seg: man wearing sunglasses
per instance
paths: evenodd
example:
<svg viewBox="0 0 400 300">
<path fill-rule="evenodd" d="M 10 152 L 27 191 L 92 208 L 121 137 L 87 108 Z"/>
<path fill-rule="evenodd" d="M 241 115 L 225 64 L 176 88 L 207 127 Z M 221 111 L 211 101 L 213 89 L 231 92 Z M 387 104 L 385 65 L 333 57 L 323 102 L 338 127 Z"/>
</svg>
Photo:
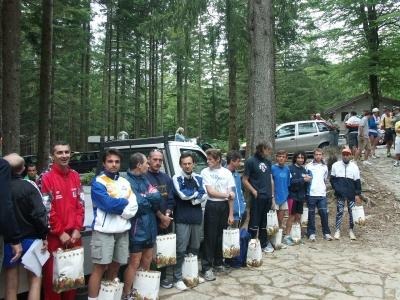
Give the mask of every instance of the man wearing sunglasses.
<svg viewBox="0 0 400 300">
<path fill-rule="evenodd" d="M 172 232 L 172 213 L 175 203 L 172 187 L 173 187 L 173 183 L 171 178 L 165 173 L 160 171 L 162 166 L 163 160 L 164 155 L 161 149 L 153 149 L 150 153 L 148 159 L 149 168 L 145 176 L 153 186 L 159 190 L 161 194 L 162 198 L 156 213 L 156 217 L 158 225 L 158 235 L 165 234 Z M 169 281 L 166 276 L 166 267 L 158 269 L 161 273 L 161 278 L 160 285 L 165 288 L 172 288 L 173 283 Z"/>
<path fill-rule="evenodd" d="M 350 161 L 352 152 L 347 148 L 342 150 L 342 160 L 334 163 L 332 167 L 330 180 L 332 187 L 335 191 L 335 195 L 337 198 L 336 230 L 334 237 L 336 240 L 340 240 L 340 230 L 341 222 L 344 210 L 345 201 L 347 200 L 350 225 L 349 237 L 352 241 L 356 239 L 355 235 L 353 231 L 354 225 L 352 215 L 352 209 L 355 205 L 355 202 L 360 202 L 361 186 L 360 177 L 360 173 L 357 165 Z"/>
</svg>

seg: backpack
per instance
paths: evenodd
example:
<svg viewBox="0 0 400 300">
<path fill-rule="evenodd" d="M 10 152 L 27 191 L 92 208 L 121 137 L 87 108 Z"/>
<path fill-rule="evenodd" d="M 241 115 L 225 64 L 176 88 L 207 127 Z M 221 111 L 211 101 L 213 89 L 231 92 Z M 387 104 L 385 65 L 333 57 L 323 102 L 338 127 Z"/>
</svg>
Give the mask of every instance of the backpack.
<svg viewBox="0 0 400 300">
<path fill-rule="evenodd" d="M 250 234 L 248 232 L 244 227 L 240 231 L 240 252 L 239 256 L 229 259 L 225 259 L 225 261 L 233 267 L 235 268 L 246 267 L 246 262 L 248 246 L 250 238 Z"/>
</svg>

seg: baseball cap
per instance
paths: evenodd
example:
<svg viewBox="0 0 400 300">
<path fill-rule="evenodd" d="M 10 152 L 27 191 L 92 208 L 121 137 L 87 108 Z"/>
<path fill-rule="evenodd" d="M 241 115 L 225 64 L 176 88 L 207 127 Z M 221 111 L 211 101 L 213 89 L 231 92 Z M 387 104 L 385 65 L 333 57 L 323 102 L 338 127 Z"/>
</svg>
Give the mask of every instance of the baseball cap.
<svg viewBox="0 0 400 300">
<path fill-rule="evenodd" d="M 379 109 L 377 108 L 375 108 L 371 111 L 374 112 L 379 112 Z"/>
<path fill-rule="evenodd" d="M 342 150 L 342 154 L 347 153 L 348 154 L 352 154 L 351 150 L 348 148 L 346 148 Z"/>
<path fill-rule="evenodd" d="M 400 107 L 399 106 L 395 106 L 394 105 L 393 110 L 400 110 Z"/>
</svg>

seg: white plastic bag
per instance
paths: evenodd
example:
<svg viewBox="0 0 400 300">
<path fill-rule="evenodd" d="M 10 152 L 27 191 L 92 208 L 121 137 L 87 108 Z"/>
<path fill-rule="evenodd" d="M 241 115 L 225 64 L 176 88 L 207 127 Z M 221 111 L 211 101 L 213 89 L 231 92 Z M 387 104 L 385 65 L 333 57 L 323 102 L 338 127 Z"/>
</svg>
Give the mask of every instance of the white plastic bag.
<svg viewBox="0 0 400 300">
<path fill-rule="evenodd" d="M 301 225 L 303 228 L 307 228 L 308 226 L 308 209 L 307 207 L 303 207 L 303 214 L 301 216 Z"/>
<path fill-rule="evenodd" d="M 246 261 L 248 266 L 257 267 L 261 266 L 263 262 L 262 259 L 262 252 L 261 245 L 259 239 L 251 239 L 248 246 L 247 256 Z"/>
<path fill-rule="evenodd" d="M 291 228 L 290 235 L 290 236 L 295 244 L 299 244 L 301 239 L 301 226 L 298 222 L 294 222 L 296 223 L 293 223 Z"/>
<path fill-rule="evenodd" d="M 118 278 L 117 278 L 113 281 L 101 281 L 101 283 L 99 293 L 97 297 L 97 300 L 119 300 L 122 298 L 124 283 L 120 282 Z"/>
<path fill-rule="evenodd" d="M 83 270 L 84 260 L 84 248 L 81 246 L 69 249 L 60 249 L 53 252 L 53 290 L 58 293 L 74 289 L 80 288 L 85 286 L 84 269 Z"/>
<path fill-rule="evenodd" d="M 239 229 L 235 229 L 229 228 L 225 230 L 223 230 L 223 243 L 222 247 L 223 257 L 226 258 L 231 258 L 239 256 L 240 252 L 240 234 Z"/>
<path fill-rule="evenodd" d="M 359 226 L 362 227 L 366 225 L 365 218 L 364 210 L 363 206 L 356 206 L 352 208 L 352 212 L 353 222 L 354 224 Z"/>
<path fill-rule="evenodd" d="M 141 271 L 137 270 L 133 283 L 132 290 L 133 288 L 133 296 L 139 299 L 150 299 L 154 300 L 159 299 L 158 295 L 160 286 L 160 279 L 161 273 L 157 271 Z"/>
<path fill-rule="evenodd" d="M 276 250 L 280 250 L 282 247 L 282 234 L 283 230 L 281 229 L 279 229 L 276 235 L 271 237 L 271 242 L 275 249 Z"/>
<path fill-rule="evenodd" d="M 184 257 L 184 260 L 182 266 L 182 273 L 183 281 L 187 287 L 192 288 L 198 286 L 199 282 L 198 273 L 198 259 L 196 255 L 191 255 L 193 256 L 188 256 Z"/>
<path fill-rule="evenodd" d="M 176 234 L 172 233 L 171 234 L 161 235 L 157 235 L 156 239 L 156 243 L 153 249 L 153 260 L 157 268 L 161 268 L 167 266 L 176 264 Z"/>
<path fill-rule="evenodd" d="M 271 236 L 275 236 L 279 229 L 279 225 L 277 215 L 276 210 L 270 210 L 268 214 L 267 212 L 267 234 Z"/>
</svg>

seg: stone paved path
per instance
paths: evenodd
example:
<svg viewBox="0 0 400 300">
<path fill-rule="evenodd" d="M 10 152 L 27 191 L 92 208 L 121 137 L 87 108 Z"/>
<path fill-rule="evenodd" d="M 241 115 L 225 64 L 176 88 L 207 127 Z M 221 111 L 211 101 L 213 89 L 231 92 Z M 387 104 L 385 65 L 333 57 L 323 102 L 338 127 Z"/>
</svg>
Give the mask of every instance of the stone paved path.
<svg viewBox="0 0 400 300">
<path fill-rule="evenodd" d="M 366 214 L 368 218 L 379 216 L 380 220 L 368 223 L 366 228 L 356 229 L 357 241 L 350 241 L 348 237 L 348 216 L 345 212 L 342 227 L 343 231 L 341 240 L 329 242 L 321 238 L 320 227 L 317 227 L 317 241 L 313 243 L 308 243 L 277 251 L 273 254 L 263 254 L 264 264 L 258 268 L 248 268 L 233 269 L 230 275 L 217 275 L 217 281 L 207 282 L 191 290 L 185 291 L 179 291 L 174 288 L 167 290 L 160 288 L 160 299 L 193 299 L 197 300 L 208 299 L 228 300 L 233 299 L 336 299 L 340 300 L 361 299 L 365 300 L 380 299 L 400 299 L 400 220 L 398 206 L 400 207 L 400 168 L 393 168 L 394 159 L 385 157 L 385 149 L 381 146 L 377 151 L 381 158 L 370 161 L 375 164 L 369 168 L 359 164 L 362 175 L 371 176 L 371 172 L 376 177 L 375 181 L 382 179 L 382 185 L 394 194 L 396 198 L 393 203 L 387 203 L 388 196 L 383 194 L 377 186 L 373 185 L 374 192 L 368 195 L 375 194 L 376 207 L 366 208 Z M 392 212 L 390 218 L 380 215 L 384 203 Z M 336 211 L 335 206 L 331 206 L 332 212 L 329 216 L 331 230 L 335 229 L 333 224 Z M 169 270 L 169 279 L 172 279 L 171 270 Z M 315 224 L 319 224 L 318 215 Z M 377 227 L 377 223 L 383 224 Z"/>
</svg>

